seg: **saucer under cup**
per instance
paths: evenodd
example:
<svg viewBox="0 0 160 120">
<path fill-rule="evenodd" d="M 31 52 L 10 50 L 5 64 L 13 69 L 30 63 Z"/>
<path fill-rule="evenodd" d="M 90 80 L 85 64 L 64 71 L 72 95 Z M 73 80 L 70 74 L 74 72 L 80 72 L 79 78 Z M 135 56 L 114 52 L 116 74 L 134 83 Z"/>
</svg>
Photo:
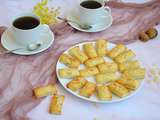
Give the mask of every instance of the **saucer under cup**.
<svg viewBox="0 0 160 120">
<path fill-rule="evenodd" d="M 80 31 L 85 32 L 99 32 L 104 30 L 111 26 L 112 22 L 112 16 L 110 15 L 108 16 L 107 16 L 101 19 L 101 22 L 94 25 L 93 24 L 91 29 L 86 29 L 80 28 L 80 26 L 78 24 L 71 22 L 68 23 L 74 28 Z M 67 18 L 68 20 L 72 20 L 77 22 L 78 23 L 82 22 L 79 20 L 78 12 L 76 11 L 72 11 Z"/>
<path fill-rule="evenodd" d="M 52 31 L 50 29 L 47 33 L 45 38 L 41 38 L 41 39 L 43 43 L 38 49 L 31 51 L 30 51 L 26 49 L 22 49 L 14 51 L 12 53 L 20 55 L 31 55 L 36 54 L 42 52 L 46 50 L 53 44 L 54 40 L 54 35 Z M 10 51 L 18 48 L 23 48 L 23 46 L 21 44 L 17 43 L 17 42 L 14 38 L 10 31 L 10 28 L 9 28 L 2 34 L 1 39 L 1 43 L 2 45 L 5 49 Z"/>
</svg>

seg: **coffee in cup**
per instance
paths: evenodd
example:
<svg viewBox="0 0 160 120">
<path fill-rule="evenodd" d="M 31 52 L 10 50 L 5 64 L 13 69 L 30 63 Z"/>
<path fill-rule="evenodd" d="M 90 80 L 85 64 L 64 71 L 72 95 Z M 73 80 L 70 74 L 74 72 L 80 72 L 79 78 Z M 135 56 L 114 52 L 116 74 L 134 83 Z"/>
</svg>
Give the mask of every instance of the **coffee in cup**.
<svg viewBox="0 0 160 120">
<path fill-rule="evenodd" d="M 37 19 L 33 17 L 29 16 L 26 16 L 18 18 L 13 22 L 13 26 L 19 29 L 25 30 L 30 29 L 32 29 L 36 27 L 40 24 L 40 21 Z"/>
<path fill-rule="evenodd" d="M 96 1 L 84 1 L 80 3 L 81 6 L 85 8 L 92 9 L 96 9 L 101 7 L 102 6 L 101 3 L 100 3 Z"/>
</svg>

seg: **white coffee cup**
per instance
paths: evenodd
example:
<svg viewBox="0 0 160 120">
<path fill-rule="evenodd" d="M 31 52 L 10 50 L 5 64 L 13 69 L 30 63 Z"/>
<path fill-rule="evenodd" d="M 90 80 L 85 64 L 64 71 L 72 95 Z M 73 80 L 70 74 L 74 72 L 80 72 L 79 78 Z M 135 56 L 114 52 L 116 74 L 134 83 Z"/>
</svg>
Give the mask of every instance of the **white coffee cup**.
<svg viewBox="0 0 160 120">
<path fill-rule="evenodd" d="M 27 46 L 31 44 L 43 44 L 43 40 L 47 37 L 49 30 L 49 26 L 45 24 L 41 25 L 43 24 L 40 24 L 40 20 L 39 17 L 38 17 L 34 14 L 30 13 L 27 13 L 19 15 L 15 17 L 14 17 L 11 28 L 10 30 L 13 36 L 16 43 L 21 45 L 23 46 Z M 34 18 L 39 21 L 39 24 L 33 28 L 29 29 L 25 29 L 17 28 L 13 23 L 18 19 L 22 18 L 23 17 L 30 17 Z"/>
<path fill-rule="evenodd" d="M 80 2 L 79 7 L 79 16 L 80 22 L 84 24 L 93 25 L 101 23 L 104 17 L 107 17 L 111 15 L 111 9 L 107 6 L 104 5 L 104 2 L 102 2 L 94 0 L 84 0 Z M 91 9 L 92 8 L 87 8 L 81 5 L 84 1 L 95 1 L 99 3 L 100 5 L 101 3 L 101 6 L 97 8 Z"/>
</svg>

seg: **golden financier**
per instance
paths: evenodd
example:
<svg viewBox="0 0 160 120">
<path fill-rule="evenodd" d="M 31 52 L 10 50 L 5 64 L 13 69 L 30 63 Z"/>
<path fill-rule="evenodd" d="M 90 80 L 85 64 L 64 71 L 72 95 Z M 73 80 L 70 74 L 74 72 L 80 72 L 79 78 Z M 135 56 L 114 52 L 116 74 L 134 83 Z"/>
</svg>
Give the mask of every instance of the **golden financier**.
<svg viewBox="0 0 160 120">
<path fill-rule="evenodd" d="M 97 83 L 102 84 L 109 82 L 114 81 L 118 79 L 118 75 L 117 77 L 116 73 L 99 73 L 101 74 L 97 74 L 95 77 Z"/>
<path fill-rule="evenodd" d="M 53 114 L 60 115 L 62 111 L 62 107 L 64 102 L 65 97 L 62 95 L 54 95 L 52 98 L 52 100 L 50 106 L 50 113 Z"/>
<path fill-rule="evenodd" d="M 144 68 L 136 68 L 138 69 L 133 69 L 124 71 L 124 76 L 126 76 L 126 78 L 131 79 L 139 80 L 140 79 L 144 79 L 145 75 L 146 72 Z"/>
<path fill-rule="evenodd" d="M 107 86 L 105 85 L 98 85 L 96 86 L 97 96 L 99 100 L 112 100 L 112 95 Z"/>
<path fill-rule="evenodd" d="M 34 95 L 38 98 L 43 97 L 50 95 L 56 94 L 57 93 L 57 89 L 55 85 L 51 85 L 50 83 L 50 85 L 33 88 L 35 89 L 32 91 L 34 91 Z"/>
<path fill-rule="evenodd" d="M 104 57 L 97 57 L 89 59 L 85 62 L 85 64 L 87 67 L 92 67 L 100 64 L 105 62 L 103 58 Z"/>
<path fill-rule="evenodd" d="M 136 60 L 132 61 L 130 61 L 122 63 L 119 63 L 118 66 L 120 71 L 123 72 L 126 70 L 128 70 L 135 69 L 140 67 L 140 63 Z"/>
<path fill-rule="evenodd" d="M 87 67 L 89 68 L 85 68 L 79 71 L 80 72 L 80 76 L 85 77 L 92 76 L 98 74 L 99 72 L 97 67 Z"/>
<path fill-rule="evenodd" d="M 137 89 L 140 83 L 140 81 L 139 80 L 129 79 L 128 79 L 124 76 L 122 76 L 119 80 L 115 81 L 122 85 L 128 89 L 134 90 Z"/>
<path fill-rule="evenodd" d="M 95 49 L 93 45 L 93 43 L 87 43 L 83 45 L 84 51 L 89 58 L 92 58 L 97 57 L 97 54 Z"/>
<path fill-rule="evenodd" d="M 60 62 L 61 62 L 67 66 L 73 68 L 78 68 L 80 64 L 79 60 L 78 60 L 75 58 L 67 54 L 63 54 L 60 56 L 60 60 L 59 58 Z"/>
<path fill-rule="evenodd" d="M 79 94 L 82 96 L 90 98 L 89 97 L 94 94 L 96 88 L 96 84 L 92 82 L 90 82 L 88 81 L 82 89 L 81 89 Z"/>
<path fill-rule="evenodd" d="M 80 75 L 78 69 L 72 68 L 61 68 L 63 69 L 59 69 L 59 73 L 60 77 L 65 78 L 72 78 Z"/>
<path fill-rule="evenodd" d="M 101 56 L 105 56 L 106 52 L 107 45 L 107 41 L 103 39 L 100 39 L 96 41 L 96 49 L 98 56 L 103 57 Z"/>
<path fill-rule="evenodd" d="M 67 84 L 67 88 L 71 89 L 72 91 L 76 91 L 81 88 L 86 84 L 87 80 L 86 80 L 82 77 L 77 77 L 75 78 Z"/>
<path fill-rule="evenodd" d="M 107 54 L 109 57 L 114 58 L 116 57 L 127 49 L 125 46 L 126 45 L 119 44 L 118 45 L 110 50 Z"/>
<path fill-rule="evenodd" d="M 128 93 L 129 93 L 127 88 L 126 88 L 120 84 L 116 82 L 114 82 L 108 85 L 110 91 L 114 94 L 120 97 L 124 97 L 128 95 Z"/>
<path fill-rule="evenodd" d="M 112 62 L 105 62 L 107 63 L 103 63 L 99 65 L 98 64 L 98 68 L 100 72 L 101 73 L 110 73 L 118 71 L 118 67 L 116 63 Z"/>
<path fill-rule="evenodd" d="M 82 63 L 84 63 L 88 58 L 86 54 L 82 51 L 80 49 L 77 45 L 76 47 L 72 48 L 68 51 L 70 55 L 76 58 Z"/>
<path fill-rule="evenodd" d="M 135 55 L 133 51 L 129 50 L 128 51 L 124 51 L 124 52 L 120 54 L 116 57 L 115 58 L 114 60 L 118 63 L 121 63 L 126 62 L 130 60 L 134 57 L 135 57 Z"/>
</svg>

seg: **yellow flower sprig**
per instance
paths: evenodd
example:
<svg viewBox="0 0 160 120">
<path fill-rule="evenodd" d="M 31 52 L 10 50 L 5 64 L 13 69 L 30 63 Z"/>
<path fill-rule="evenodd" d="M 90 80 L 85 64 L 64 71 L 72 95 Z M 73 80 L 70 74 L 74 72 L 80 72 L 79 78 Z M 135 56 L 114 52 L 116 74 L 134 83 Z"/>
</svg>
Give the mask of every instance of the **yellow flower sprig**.
<svg viewBox="0 0 160 120">
<path fill-rule="evenodd" d="M 48 25 L 52 24 L 56 24 L 58 21 L 57 22 L 57 17 L 59 14 L 59 9 L 57 8 L 50 8 L 47 6 L 48 2 L 48 0 L 40 0 L 42 1 L 38 3 L 34 6 L 33 13 L 37 15 L 38 16 L 39 16 L 41 24 L 48 24 Z"/>
</svg>

